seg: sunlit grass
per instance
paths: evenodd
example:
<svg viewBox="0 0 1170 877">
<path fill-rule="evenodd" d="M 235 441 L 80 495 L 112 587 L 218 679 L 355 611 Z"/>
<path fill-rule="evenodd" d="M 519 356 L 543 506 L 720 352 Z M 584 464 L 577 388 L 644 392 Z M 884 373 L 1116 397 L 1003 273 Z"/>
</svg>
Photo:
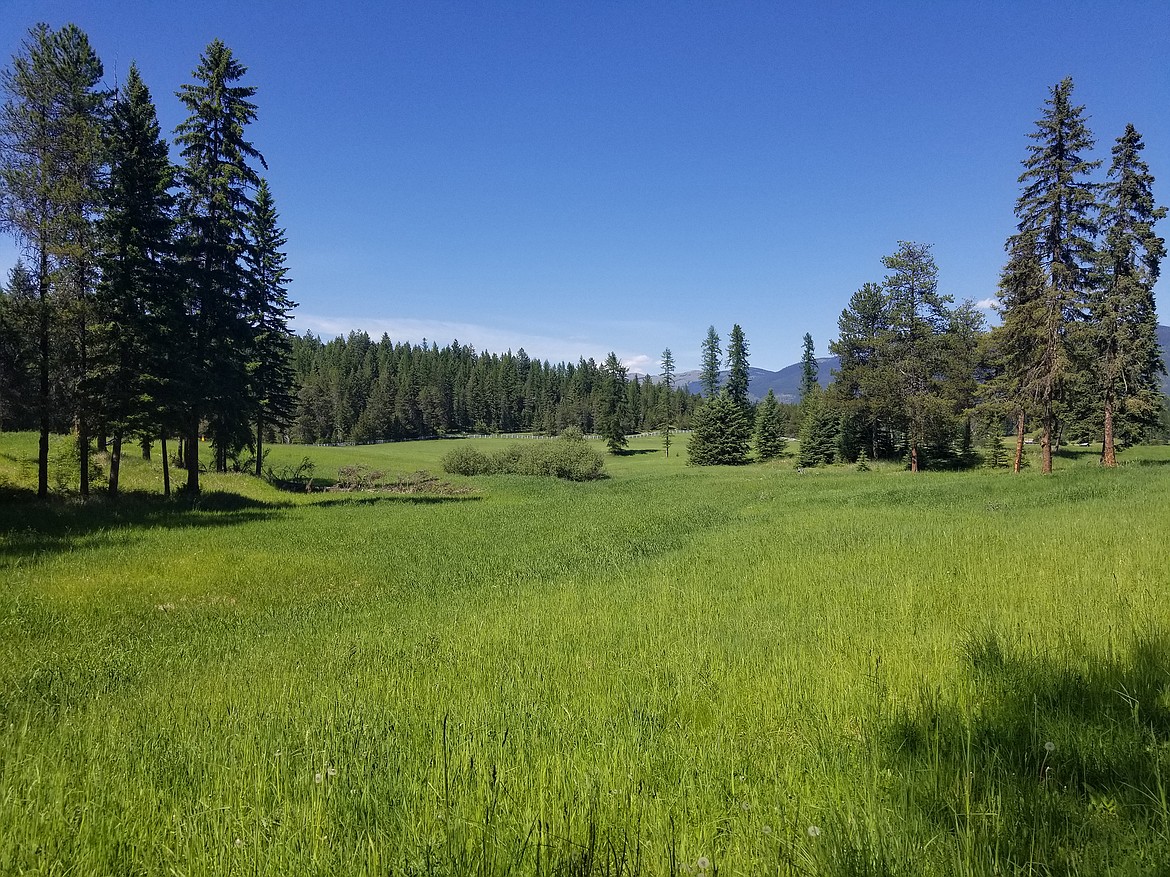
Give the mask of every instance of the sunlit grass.
<svg viewBox="0 0 1170 877">
<path fill-rule="evenodd" d="M 1170 765 L 1170 606 L 1165 543 L 1170 457 L 1162 448 L 1128 452 L 1129 466 L 1105 473 L 1086 450 L 1050 478 L 995 472 L 911 475 L 890 464 L 861 474 L 846 466 L 798 474 L 790 459 L 760 467 L 688 468 L 682 442 L 665 459 L 657 439 L 643 438 L 628 456 L 607 457 L 608 480 L 584 484 L 506 476 L 456 480 L 480 488 L 474 499 L 283 493 L 244 475 L 208 475 L 199 505 L 160 501 L 157 462 L 126 461 L 131 495 L 118 503 L 57 498 L 43 505 L 13 493 L 0 505 L 0 648 L 0 873 L 14 873 L 658 873 L 781 873 L 1155 873 L 1170 866 L 1165 784 Z M 449 441 L 347 448 L 273 447 L 271 463 L 313 457 L 323 478 L 354 462 L 394 474 L 438 468 Z M 35 439 L 1 436 L 0 474 L 16 484 Z"/>
</svg>

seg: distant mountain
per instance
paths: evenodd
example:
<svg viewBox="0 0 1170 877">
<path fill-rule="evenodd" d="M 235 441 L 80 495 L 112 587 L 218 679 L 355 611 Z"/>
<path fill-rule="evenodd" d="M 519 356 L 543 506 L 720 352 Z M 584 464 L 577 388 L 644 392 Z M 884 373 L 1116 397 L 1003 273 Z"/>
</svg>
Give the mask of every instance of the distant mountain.
<svg viewBox="0 0 1170 877">
<path fill-rule="evenodd" d="M 798 402 L 802 368 L 799 362 L 776 371 L 749 367 L 749 395 L 754 402 L 763 398 L 770 388 L 781 402 Z M 832 381 L 832 372 L 839 367 L 840 362 L 838 356 L 818 358 L 818 383 L 825 387 Z M 700 373 L 697 369 L 677 374 L 676 382 L 678 386 L 686 385 L 693 394 L 701 393 Z M 1157 338 L 1162 349 L 1163 359 L 1170 373 L 1170 326 L 1158 325 Z M 1170 396 L 1170 374 L 1161 377 L 1163 392 Z M 721 383 L 727 380 L 729 372 L 725 369 L 719 373 Z"/>
</svg>

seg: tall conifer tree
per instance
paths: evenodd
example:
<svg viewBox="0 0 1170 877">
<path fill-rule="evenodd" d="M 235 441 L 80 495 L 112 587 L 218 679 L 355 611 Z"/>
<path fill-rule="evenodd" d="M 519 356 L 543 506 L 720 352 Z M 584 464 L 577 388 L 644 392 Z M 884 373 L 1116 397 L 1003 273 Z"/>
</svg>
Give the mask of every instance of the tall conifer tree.
<svg viewBox="0 0 1170 877">
<path fill-rule="evenodd" d="M 701 347 L 701 358 L 700 379 L 701 393 L 705 399 L 715 398 L 719 390 L 721 358 L 721 340 L 713 325 L 710 325 Z"/>
<path fill-rule="evenodd" d="M 267 181 L 262 179 L 257 189 L 249 225 L 249 241 L 245 256 L 247 267 L 247 311 L 252 330 L 251 361 L 251 383 L 255 408 L 255 474 L 259 477 L 262 472 L 263 437 L 266 427 L 287 424 L 295 409 L 292 366 L 290 359 L 291 333 L 288 324 L 288 314 L 295 305 L 287 294 L 288 280 L 284 249 L 286 238 L 278 223 L 278 216 Z"/>
<path fill-rule="evenodd" d="M 1103 464 L 1108 467 L 1116 466 L 1114 421 L 1121 404 L 1140 420 L 1154 421 L 1160 412 L 1161 400 L 1157 377 L 1165 370 L 1156 336 L 1157 318 L 1153 289 L 1166 253 L 1165 242 L 1154 232 L 1154 224 L 1167 215 L 1166 207 L 1156 207 L 1152 192 L 1153 178 L 1140 153 L 1145 148 L 1140 135 L 1131 123 L 1114 145 L 1100 219 L 1105 244 L 1100 255 L 1100 280 L 1089 297 L 1090 337 L 1096 359 L 1092 371 L 1100 393 L 1103 416 Z"/>
<path fill-rule="evenodd" d="M 207 46 L 193 75 L 195 83 L 183 85 L 177 93 L 190 115 L 178 126 L 176 139 L 182 156 L 180 214 L 184 268 L 187 275 L 190 348 L 187 357 L 186 465 L 188 491 L 199 491 L 199 443 L 201 422 L 206 418 L 216 446 L 216 468 L 225 468 L 227 451 L 250 439 L 247 358 L 252 338 L 246 307 L 247 280 L 241 260 L 247 244 L 246 229 L 253 208 L 249 191 L 260 183 L 252 161 L 266 167 L 260 152 L 246 139 L 245 129 L 256 117 L 255 88 L 236 84 L 248 72 L 227 46 L 217 39 Z"/>
<path fill-rule="evenodd" d="M 1084 107 L 1072 104 L 1073 81 L 1068 77 L 1053 87 L 1043 116 L 1030 136 L 1033 141 L 1019 181 L 1023 187 L 1017 202 L 1018 233 L 1008 247 L 1014 250 L 1021 241 L 1030 241 L 1044 276 L 1042 322 L 1033 343 L 1039 351 L 1037 406 L 1042 430 L 1042 472 L 1051 473 L 1053 444 L 1056 437 L 1065 387 L 1076 366 L 1069 341 L 1071 324 L 1080 318 L 1096 257 L 1095 248 L 1097 201 L 1097 187 L 1089 177 L 1101 162 L 1088 160 L 1085 156 L 1095 143 L 1085 121 Z"/>
<path fill-rule="evenodd" d="M 174 170 L 169 161 L 167 142 L 161 137 L 155 106 L 136 66 L 132 64 L 124 86 L 113 103 L 106 138 L 110 166 L 103 192 L 104 211 L 98 225 L 100 280 L 95 294 L 93 368 L 90 382 L 91 394 L 100 399 L 104 421 L 112 436 L 109 493 L 118 493 L 122 442 L 130 431 L 153 436 L 168 423 L 168 412 L 174 403 L 174 361 L 168 352 L 182 331 L 182 314 L 173 261 L 173 196 Z"/>
</svg>

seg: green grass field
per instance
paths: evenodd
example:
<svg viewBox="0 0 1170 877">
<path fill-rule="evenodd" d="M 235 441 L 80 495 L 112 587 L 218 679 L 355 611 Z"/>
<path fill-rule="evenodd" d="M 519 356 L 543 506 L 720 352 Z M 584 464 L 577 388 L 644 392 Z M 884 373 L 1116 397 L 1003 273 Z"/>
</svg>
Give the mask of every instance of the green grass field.
<svg viewBox="0 0 1170 877">
<path fill-rule="evenodd" d="M 587 484 L 507 476 L 444 479 L 476 490 L 456 496 L 281 492 L 246 475 L 208 475 L 198 502 L 162 501 L 159 464 L 126 459 L 121 500 L 30 499 L 34 436 L 0 435 L 0 874 L 108 875 L 519 874 L 1162 874 L 1170 872 L 1170 448 L 1131 449 L 1119 471 L 1102 471 L 1090 452 L 1060 459 L 1054 477 L 993 471 L 911 474 L 889 465 L 796 472 L 791 461 L 713 470 L 685 466 L 685 439 L 665 459 L 655 438 L 636 439 L 629 456 L 607 459 L 608 479 Z M 450 441 L 346 448 L 273 447 L 275 466 L 312 457 L 323 480 L 355 462 L 393 474 L 436 472 Z"/>
</svg>

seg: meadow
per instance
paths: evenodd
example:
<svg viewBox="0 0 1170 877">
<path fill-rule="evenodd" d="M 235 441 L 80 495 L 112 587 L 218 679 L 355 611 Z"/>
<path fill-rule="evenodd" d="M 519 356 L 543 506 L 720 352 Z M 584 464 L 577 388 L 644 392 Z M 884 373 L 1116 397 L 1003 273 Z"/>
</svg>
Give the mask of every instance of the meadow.
<svg viewBox="0 0 1170 877">
<path fill-rule="evenodd" d="M 1170 872 L 1170 514 L 1170 448 L 1132 448 L 1117 471 L 1101 470 L 1092 452 L 1065 454 L 1052 477 L 987 470 L 912 474 L 890 464 L 797 472 L 791 459 L 733 469 L 686 467 L 684 436 L 665 459 L 656 438 L 635 439 L 627 456 L 606 458 L 607 479 L 585 483 L 515 476 L 461 478 L 439 474 L 451 440 L 343 448 L 273 447 L 270 462 L 284 467 L 310 456 L 322 482 L 355 463 L 396 475 L 426 469 L 469 493 L 287 493 L 246 475 L 207 475 L 200 499 L 163 501 L 159 463 L 126 458 L 121 499 L 30 498 L 34 436 L 7 434 L 0 449 L 0 875 L 777 874 L 852 875 L 1158 874 Z"/>
</svg>

